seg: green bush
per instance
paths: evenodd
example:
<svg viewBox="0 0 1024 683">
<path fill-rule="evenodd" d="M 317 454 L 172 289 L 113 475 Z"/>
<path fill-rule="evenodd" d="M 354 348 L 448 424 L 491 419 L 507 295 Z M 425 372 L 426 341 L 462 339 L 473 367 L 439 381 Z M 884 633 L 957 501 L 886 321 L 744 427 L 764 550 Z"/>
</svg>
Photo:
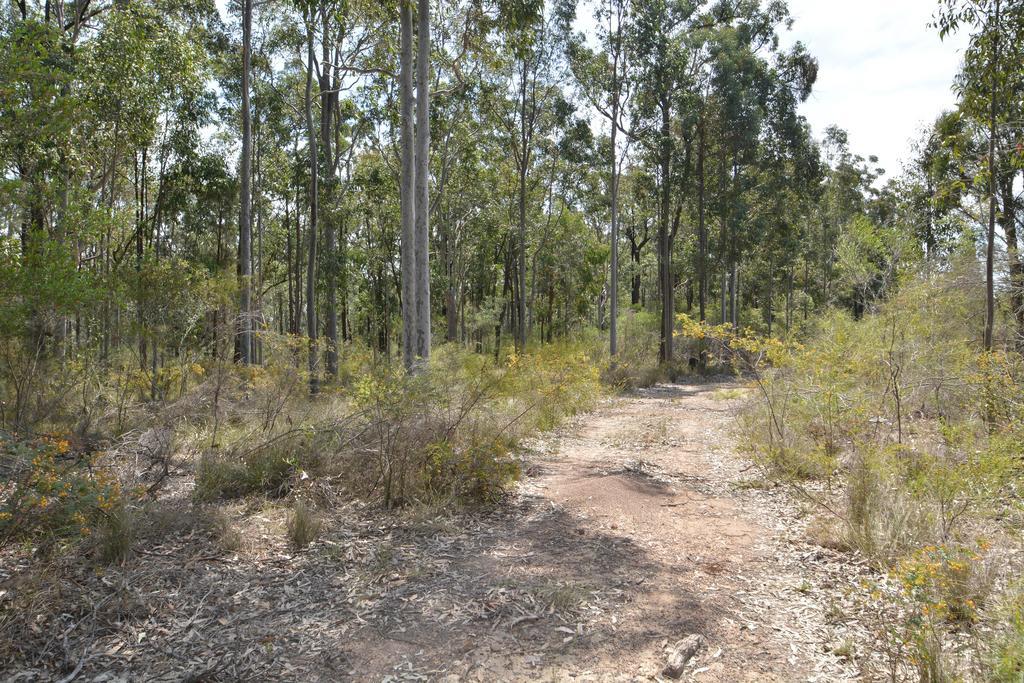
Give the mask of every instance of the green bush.
<svg viewBox="0 0 1024 683">
<path fill-rule="evenodd" d="M 547 345 L 524 355 L 510 354 L 499 364 L 489 357 L 455 348 L 439 349 L 427 370 L 412 376 L 388 365 L 364 376 L 354 389 L 353 406 L 363 425 L 360 453 L 369 455 L 370 463 L 356 457 L 348 471 L 363 480 L 356 485 L 378 489 L 387 507 L 443 499 L 467 503 L 492 503 L 519 474 L 519 463 L 514 451 L 524 436 L 553 427 L 568 416 L 590 407 L 601 392 L 595 365 L 586 345 Z"/>
<path fill-rule="evenodd" d="M 54 538 L 91 535 L 98 521 L 122 507 L 124 499 L 120 482 L 107 468 L 100 465 L 94 457 L 79 456 L 70 452 L 68 440 L 47 437 L 23 437 L 0 430 L 0 468 L 4 473 L 0 486 L 0 542 L 30 538 Z"/>
<path fill-rule="evenodd" d="M 1000 602 L 998 573 L 1007 569 L 988 561 L 978 530 L 1013 518 L 1008 502 L 1020 488 L 1024 430 L 1024 362 L 1016 351 L 981 351 L 971 314 L 978 304 L 976 291 L 962 286 L 964 275 L 956 267 L 945 273 L 924 275 L 904 281 L 897 293 L 859 320 L 837 311 L 815 320 L 802 344 L 787 345 L 772 361 L 746 364 L 758 391 L 737 424 L 741 445 L 770 478 L 784 482 L 830 518 L 829 528 L 842 537 L 826 541 L 858 552 L 888 574 L 895 588 L 880 588 L 872 608 L 882 611 L 875 636 L 888 647 L 893 678 L 908 676 L 930 681 L 958 680 L 968 667 L 965 653 L 952 647 L 953 631 L 973 632 L 973 657 L 983 679 L 1021 680 L 1020 606 L 996 614 L 985 605 Z"/>
<path fill-rule="evenodd" d="M 203 502 L 221 499 L 232 499 L 254 494 L 264 494 L 279 498 L 288 493 L 292 477 L 299 467 L 300 459 L 298 444 L 285 440 L 256 448 L 239 456 L 232 453 L 207 452 L 201 457 L 197 465 L 194 498 Z"/>
<path fill-rule="evenodd" d="M 991 680 L 995 683 L 1019 683 L 1024 677 L 1024 590 L 1018 582 L 1008 588 L 993 612 L 991 621 L 996 625 L 992 648 L 985 660 L 991 675 Z"/>
<path fill-rule="evenodd" d="M 648 312 L 629 310 L 619 318 L 619 347 L 617 356 L 608 360 L 603 369 L 600 378 L 602 383 L 616 390 L 629 390 L 651 386 L 667 378 L 666 369 L 660 366 L 658 359 L 660 336 L 658 316 Z"/>
<path fill-rule="evenodd" d="M 93 537 L 94 545 L 97 557 L 102 563 L 111 564 L 120 562 L 127 558 L 130 553 L 136 534 L 136 522 L 134 512 L 123 503 L 103 512 L 96 526 L 96 532 Z"/>
</svg>

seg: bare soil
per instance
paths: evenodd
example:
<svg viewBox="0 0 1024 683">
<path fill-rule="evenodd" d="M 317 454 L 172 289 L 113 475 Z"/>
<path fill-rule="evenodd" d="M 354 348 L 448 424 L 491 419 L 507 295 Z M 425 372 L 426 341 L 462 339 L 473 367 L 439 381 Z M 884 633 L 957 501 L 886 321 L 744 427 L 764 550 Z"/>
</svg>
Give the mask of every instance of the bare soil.
<svg viewBox="0 0 1024 683">
<path fill-rule="evenodd" d="M 84 563 L 54 563 L 45 574 L 27 566 L 0 566 L 0 614 L 10 625 L 12 605 L 29 605 L 20 642 L 0 643 L 0 679 L 86 681 L 406 681 L 627 681 L 660 679 L 669 647 L 689 634 L 701 634 L 706 643 L 684 670 L 683 679 L 706 681 L 832 681 L 858 678 L 855 658 L 842 646 L 847 634 L 839 586 L 852 581 L 849 559 L 805 541 L 806 513 L 783 492 L 762 482 L 751 465 L 733 452 L 729 428 L 739 404 L 735 383 L 662 385 L 612 400 L 530 445 L 524 479 L 506 502 L 488 511 L 449 513 L 420 509 L 393 515 L 336 498 L 325 485 L 321 501 L 331 512 L 317 541 L 299 553 L 288 548 L 284 532 L 286 511 L 270 503 L 252 503 L 229 508 L 220 530 L 210 530 L 186 498 L 166 501 L 162 523 L 139 540 L 137 552 L 123 566 L 100 570 Z"/>
</svg>

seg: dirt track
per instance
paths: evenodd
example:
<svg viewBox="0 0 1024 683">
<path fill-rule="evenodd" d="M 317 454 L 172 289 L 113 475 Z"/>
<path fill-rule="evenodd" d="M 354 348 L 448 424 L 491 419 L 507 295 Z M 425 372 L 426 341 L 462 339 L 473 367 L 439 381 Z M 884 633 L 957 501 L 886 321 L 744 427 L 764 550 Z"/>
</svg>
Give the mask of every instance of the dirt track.
<svg viewBox="0 0 1024 683">
<path fill-rule="evenodd" d="M 473 596 L 505 590 L 536 595 L 533 606 L 517 601 L 482 620 L 445 629 L 415 618 L 408 628 L 419 647 L 398 646 L 384 638 L 374 646 L 386 655 L 373 661 L 372 671 L 384 663 L 410 662 L 405 672 L 450 680 L 646 680 L 658 678 L 665 663 L 665 647 L 691 633 L 700 633 L 708 643 L 686 670 L 684 678 L 712 681 L 840 680 L 857 678 L 854 664 L 830 653 L 843 640 L 828 622 L 830 606 L 822 599 L 835 585 L 822 549 L 801 542 L 799 512 L 781 491 L 757 486 L 755 472 L 731 452 L 728 428 L 738 406 L 736 384 L 665 385 L 612 401 L 580 419 L 535 454 L 515 512 L 482 532 L 487 542 L 467 541 L 477 551 L 453 563 L 449 570 L 466 578 Z"/>
</svg>

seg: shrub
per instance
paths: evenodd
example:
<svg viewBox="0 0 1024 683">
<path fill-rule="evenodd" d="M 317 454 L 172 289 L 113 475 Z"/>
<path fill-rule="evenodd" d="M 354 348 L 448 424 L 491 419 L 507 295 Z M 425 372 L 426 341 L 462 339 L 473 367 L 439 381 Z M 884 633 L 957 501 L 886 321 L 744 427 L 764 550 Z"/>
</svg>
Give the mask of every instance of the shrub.
<svg viewBox="0 0 1024 683">
<path fill-rule="evenodd" d="M 810 492 L 800 481 L 821 479 L 829 488 L 837 477 L 847 485 L 844 503 L 827 507 L 847 524 L 850 545 L 884 565 L 921 546 L 949 542 L 964 520 L 998 503 L 998 493 L 1013 475 L 1014 461 L 1020 453 L 1018 419 L 1013 416 L 1020 403 L 1019 362 L 1009 355 L 977 353 L 960 323 L 950 321 L 964 305 L 964 298 L 941 277 L 909 282 L 903 291 L 875 314 L 856 321 L 839 312 L 822 318 L 806 345 L 787 346 L 768 364 L 753 368 L 761 400 L 750 405 L 740 422 L 741 446 L 772 475 Z M 987 397 L 981 403 L 971 395 Z"/>
<path fill-rule="evenodd" d="M 886 565 L 924 544 L 936 540 L 937 534 L 933 510 L 924 501 L 914 497 L 893 467 L 891 454 L 868 453 L 859 455 L 852 462 L 847 473 L 844 517 L 847 545 L 869 558 Z"/>
<path fill-rule="evenodd" d="M 1018 683 L 1024 675 L 1024 591 L 1019 583 L 1010 587 L 1002 597 L 1001 602 L 993 612 L 992 620 L 996 626 L 992 649 L 985 658 L 992 682 L 1003 683 Z"/>
<path fill-rule="evenodd" d="M 0 430 L 0 466 L 8 472 L 0 486 L 0 540 L 8 541 L 36 537 L 90 536 L 99 520 L 121 508 L 124 502 L 120 482 L 108 469 L 99 465 L 95 458 L 81 457 L 71 453 L 68 441 L 49 437 L 24 438 Z"/>
<path fill-rule="evenodd" d="M 243 454 L 206 452 L 197 463 L 195 497 L 199 501 L 239 498 L 248 495 L 260 493 L 279 498 L 289 492 L 291 476 L 298 470 L 301 459 L 301 441 L 294 439 L 281 439 L 261 445 Z"/>
<path fill-rule="evenodd" d="M 427 370 L 411 376 L 394 367 L 380 367 L 363 377 L 355 388 L 352 405 L 364 426 L 358 452 L 371 455 L 371 462 L 353 461 L 348 471 L 379 491 L 386 506 L 445 499 L 468 503 L 492 503 L 520 472 L 514 449 L 524 436 L 555 426 L 564 418 L 593 404 L 600 391 L 597 374 L 587 348 L 579 345 L 548 345 L 531 354 L 509 354 L 501 365 L 489 358 L 454 348 L 439 349 Z M 365 481 L 368 472 L 374 473 L 373 481 Z"/>
<path fill-rule="evenodd" d="M 650 312 L 629 310 L 619 319 L 619 335 L 620 343 L 617 356 L 607 360 L 599 378 L 603 384 L 620 391 L 652 386 L 667 377 L 665 369 L 660 366 L 658 359 L 658 352 L 660 337 L 658 317 Z"/>
<path fill-rule="evenodd" d="M 983 528 L 1010 518 L 1008 504 L 1020 482 L 1024 416 L 1024 362 L 1016 352 L 981 352 L 971 325 L 972 292 L 960 285 L 962 275 L 956 269 L 906 280 L 896 294 L 858 321 L 840 312 L 825 315 L 810 326 L 804 343 L 766 346 L 757 341 L 743 344 L 744 357 L 736 353 L 738 335 L 700 325 L 693 333 L 714 336 L 713 352 L 738 360 L 757 386 L 757 399 L 748 405 L 738 424 L 741 446 L 773 478 L 819 506 L 843 535 L 840 545 L 858 551 L 889 576 L 876 589 L 877 641 L 888 656 L 891 679 L 957 680 L 973 666 L 980 679 L 1011 680 L 1020 663 L 1021 639 L 1010 608 L 997 620 L 986 606 L 1000 570 L 972 538 Z M 967 642 L 975 648 L 973 663 L 969 662 Z"/>
<path fill-rule="evenodd" d="M 992 590 L 992 574 L 983 554 L 987 547 L 983 542 L 979 547 L 951 546 L 930 546 L 920 549 L 898 563 L 893 573 L 909 603 L 916 612 L 951 624 L 969 624 L 977 621 L 979 610 Z"/>
</svg>

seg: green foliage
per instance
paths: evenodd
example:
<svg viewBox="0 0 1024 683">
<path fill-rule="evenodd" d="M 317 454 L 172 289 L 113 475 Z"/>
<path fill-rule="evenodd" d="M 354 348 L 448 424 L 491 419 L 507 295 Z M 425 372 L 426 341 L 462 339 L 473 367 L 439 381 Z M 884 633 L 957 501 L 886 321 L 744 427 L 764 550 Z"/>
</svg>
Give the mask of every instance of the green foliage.
<svg viewBox="0 0 1024 683">
<path fill-rule="evenodd" d="M 70 453 L 68 441 L 54 438 L 25 437 L 0 430 L 0 472 L 4 473 L 0 487 L 0 541 L 7 542 L 30 538 L 55 540 L 64 537 L 88 536 L 124 509 L 124 497 L 119 480 L 105 468 L 85 457 Z"/>
<path fill-rule="evenodd" d="M 355 387 L 354 406 L 365 417 L 373 446 L 373 470 L 386 506 L 439 500 L 473 503 L 494 502 L 519 474 L 519 461 L 514 449 L 525 435 L 553 427 L 563 418 L 589 406 L 600 392 L 596 370 L 584 348 L 572 345 L 542 346 L 537 351 L 522 355 L 511 353 L 501 365 L 484 356 L 448 348 L 435 355 L 428 370 L 411 376 L 383 367 L 363 378 Z M 366 471 L 359 463 L 354 468 Z"/>
<path fill-rule="evenodd" d="M 259 445 L 244 454 L 206 452 L 197 463 L 194 496 L 198 501 L 208 501 L 237 498 L 255 494 L 265 494 L 275 497 L 281 497 L 288 493 L 293 475 L 298 471 L 299 463 L 303 461 L 301 439 L 291 441 L 284 439 L 280 441 Z"/>
<path fill-rule="evenodd" d="M 961 261 L 943 274 L 928 274 L 902 280 L 898 291 L 859 321 L 840 311 L 820 318 L 804 343 L 784 346 L 771 364 L 749 365 L 760 398 L 749 407 L 739 426 L 741 443 L 770 477 L 784 482 L 835 522 L 836 538 L 822 540 L 836 547 L 849 547 L 888 572 L 888 578 L 873 588 L 873 609 L 879 610 L 875 633 L 886 645 L 894 677 L 909 675 L 928 681 L 957 680 L 966 664 L 950 642 L 951 632 L 970 629 L 989 636 L 977 646 L 982 653 L 994 648 L 984 669 L 996 677 L 1002 660 L 1014 662 L 1015 637 L 1011 628 L 996 627 L 992 597 L 1001 568 L 991 561 L 988 543 L 977 538 L 979 526 L 1005 513 L 1005 496 L 1021 482 L 1020 449 L 1024 375 L 1018 353 L 980 352 L 970 316 L 979 293 L 961 286 L 974 267 Z"/>
<path fill-rule="evenodd" d="M 1024 673 L 1024 591 L 1018 582 L 1009 587 L 993 610 L 993 622 L 997 626 L 992 649 L 986 659 L 992 682 L 1002 683 L 1018 683 Z"/>
<path fill-rule="evenodd" d="M 665 372 L 658 362 L 658 346 L 660 337 L 658 317 L 646 311 L 634 311 L 630 310 L 620 317 L 619 327 L 620 343 L 619 352 L 615 358 L 610 359 L 606 367 L 602 370 L 601 381 L 616 390 L 629 390 L 642 387 L 649 387 L 664 379 Z"/>
<path fill-rule="evenodd" d="M 99 519 L 93 539 L 97 557 L 102 563 L 111 564 L 122 562 L 129 556 L 136 533 L 136 521 L 132 510 L 122 503 L 104 511 Z"/>
</svg>

